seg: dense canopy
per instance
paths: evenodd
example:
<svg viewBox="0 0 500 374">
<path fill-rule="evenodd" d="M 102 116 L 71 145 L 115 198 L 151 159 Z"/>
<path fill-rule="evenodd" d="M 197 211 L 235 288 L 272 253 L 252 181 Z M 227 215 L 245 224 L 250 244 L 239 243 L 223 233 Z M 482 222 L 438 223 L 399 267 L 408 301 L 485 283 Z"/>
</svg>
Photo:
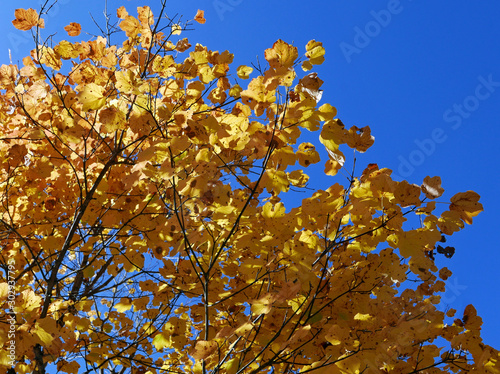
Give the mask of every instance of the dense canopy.
<svg viewBox="0 0 500 374">
<path fill-rule="evenodd" d="M 232 67 L 233 55 L 188 42 L 184 23 L 164 17 L 165 3 L 156 17 L 148 6 L 138 7 L 136 16 L 119 7 L 116 30 L 88 41 L 77 41 L 82 26 L 72 22 L 65 27 L 68 37 L 53 44 L 40 37 L 44 22 L 34 9 L 17 9 L 13 25 L 20 30 L 33 31 L 36 47 L 20 67 L 12 64 L 0 67 L 0 305 L 0 373 L 44 373 L 54 369 L 67 373 L 370 373 L 438 373 L 461 372 L 500 373 L 499 351 L 483 344 L 480 337 L 481 319 L 471 304 L 461 311 L 437 309 L 451 271 L 436 265 L 435 256 L 453 257 L 454 249 L 445 245 L 446 237 L 464 228 L 482 209 L 477 192 L 457 192 L 449 202 L 440 200 L 443 190 L 440 177 L 426 177 L 419 185 L 391 179 L 391 170 L 373 164 L 347 171 L 342 148 L 364 153 L 375 142 L 369 127 L 344 126 L 332 104 L 320 104 L 322 80 L 312 69 L 325 61 L 323 44 L 312 39 L 303 50 L 280 39 L 263 53 L 267 65 Z M 330 157 L 324 162 L 324 173 L 333 181 L 330 188 L 310 192 L 314 185 L 306 168 L 321 161 L 317 146 L 325 147 Z M 307 197 L 295 205 L 283 202 L 288 191 L 305 190 Z M 110 43 L 111 32 L 123 32 L 123 42 L 118 46 Z M 303 130 L 318 133 L 319 142 L 303 141 Z M 204 14 L 200 10 L 193 20 L 204 24 Z"/>
</svg>

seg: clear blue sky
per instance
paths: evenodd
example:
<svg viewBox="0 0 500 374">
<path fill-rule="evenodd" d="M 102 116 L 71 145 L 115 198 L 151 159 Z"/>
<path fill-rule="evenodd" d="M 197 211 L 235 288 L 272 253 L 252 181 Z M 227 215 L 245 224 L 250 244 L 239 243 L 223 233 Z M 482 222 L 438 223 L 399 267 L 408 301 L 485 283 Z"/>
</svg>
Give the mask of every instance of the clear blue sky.
<svg viewBox="0 0 500 374">
<path fill-rule="evenodd" d="M 315 70 L 325 82 L 322 101 L 333 104 L 345 125 L 370 126 L 375 137 L 375 145 L 358 160 L 360 173 L 367 163 L 375 163 L 393 170 L 401 178 L 420 185 L 425 176 L 442 176 L 446 200 L 459 191 L 474 190 L 480 194 L 485 211 L 474 219 L 474 225 L 451 237 L 447 244 L 456 247 L 456 255 L 445 263 L 455 274 L 448 281 L 449 289 L 443 297 L 450 306 L 460 311 L 469 303 L 474 304 L 483 319 L 483 339 L 488 344 L 500 349 L 500 290 L 497 274 L 500 264 L 499 256 L 498 225 L 500 208 L 498 171 L 500 130 L 500 3 L 495 1 L 444 0 L 431 2 L 419 0 L 362 1 L 342 0 L 304 1 L 234 0 L 168 0 L 168 15 L 183 14 L 185 19 L 192 19 L 198 8 L 204 9 L 207 22 L 186 35 L 193 44 L 197 42 L 219 51 L 228 50 L 236 55 L 234 66 L 253 62 L 279 38 L 296 45 L 301 52 L 308 40 L 315 39 L 323 42 L 326 49 L 326 62 Z M 67 37 L 62 28 L 70 22 L 80 22 L 85 30 L 97 31 L 90 21 L 89 12 L 101 23 L 104 0 L 61 0 L 46 20 L 46 34 L 57 31 L 56 40 Z M 27 33 L 15 30 L 11 24 L 15 8 L 38 8 L 42 0 L 20 0 L 2 3 L 1 21 L 0 64 L 9 62 L 9 48 L 14 62 L 28 54 L 32 46 Z M 160 0 L 108 0 L 110 12 L 123 4 L 134 15 L 136 6 L 149 5 L 155 10 Z M 318 173 L 313 176 L 313 185 L 322 188 L 337 181 Z"/>
</svg>

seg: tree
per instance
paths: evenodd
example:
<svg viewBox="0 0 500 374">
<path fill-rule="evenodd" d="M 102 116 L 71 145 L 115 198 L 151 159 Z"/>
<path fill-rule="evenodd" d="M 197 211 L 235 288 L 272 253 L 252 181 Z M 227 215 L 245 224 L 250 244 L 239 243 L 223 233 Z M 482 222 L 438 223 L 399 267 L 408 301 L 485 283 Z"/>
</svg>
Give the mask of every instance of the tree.
<svg viewBox="0 0 500 374">
<path fill-rule="evenodd" d="M 499 352 L 480 341 L 481 319 L 470 304 L 458 318 L 452 308 L 444 312 L 437 309 L 450 270 L 436 266 L 435 255 L 453 256 L 454 248 L 439 245 L 449 236 L 463 228 L 483 209 L 476 192 L 456 193 L 447 204 L 435 204 L 443 193 L 440 177 L 426 177 L 421 185 L 391 180 L 391 171 L 370 163 L 360 175 L 346 171 L 341 145 L 363 153 L 375 142 L 369 128 L 345 127 L 330 104 L 319 105 L 322 81 L 311 69 L 325 60 L 322 43 L 311 40 L 300 57 L 297 47 L 280 40 L 264 52 L 268 66 L 231 68 L 232 53 L 212 51 L 181 36 L 187 25 L 166 17 L 164 0 L 156 18 L 147 6 L 137 8 L 138 16 L 129 15 L 123 6 L 117 10 L 118 24 L 114 28 L 109 15 L 104 35 L 86 42 L 41 40 L 40 33 L 48 3 L 40 11 L 17 9 L 13 26 L 33 33 L 36 47 L 20 68 L 13 64 L 0 67 L 1 133 L 0 219 L 1 267 L 0 300 L 4 312 L 0 317 L 0 372 L 45 373 L 54 368 L 65 373 L 362 373 L 389 373 L 500 372 Z M 324 174 L 347 173 L 347 182 L 314 192 L 297 206 L 285 207 L 284 196 L 293 189 L 308 191 L 309 177 L 304 170 L 321 160 L 314 144 L 302 141 L 301 130 L 320 131 L 319 139 L 329 153 Z M 71 22 L 65 29 L 71 38 L 79 36 L 81 26 Z M 120 30 L 126 35 L 120 45 L 110 42 Z M 204 23 L 203 12 L 199 11 L 194 20 Z"/>
</svg>

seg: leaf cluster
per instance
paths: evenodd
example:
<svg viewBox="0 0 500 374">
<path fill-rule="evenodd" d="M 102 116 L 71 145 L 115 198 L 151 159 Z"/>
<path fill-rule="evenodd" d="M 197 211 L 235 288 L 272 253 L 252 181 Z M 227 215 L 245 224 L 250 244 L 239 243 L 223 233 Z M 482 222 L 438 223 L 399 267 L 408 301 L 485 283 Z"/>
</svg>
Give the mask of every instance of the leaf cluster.
<svg viewBox="0 0 500 374">
<path fill-rule="evenodd" d="M 454 318 L 454 309 L 444 313 L 437 308 L 450 271 L 435 264 L 434 250 L 450 258 L 454 250 L 436 244 L 466 226 L 482 209 L 477 192 L 455 193 L 450 202 L 438 201 L 444 191 L 439 177 L 427 177 L 418 185 L 392 180 L 390 170 L 371 163 L 360 175 L 345 170 L 342 147 L 365 153 L 375 141 L 369 127 L 345 127 L 330 104 L 319 105 L 322 82 L 312 68 L 325 60 L 322 43 L 310 40 L 301 56 L 297 47 L 280 40 L 264 52 L 267 67 L 231 66 L 234 55 L 191 44 L 182 36 L 188 25 L 165 17 L 165 2 L 156 17 L 148 6 L 137 8 L 137 17 L 119 8 L 117 29 L 89 41 L 40 42 L 39 32 L 45 23 L 34 10 L 16 10 L 15 28 L 34 31 L 37 46 L 22 64 L 0 66 L 0 269 L 0 302 L 4 312 L 0 317 L 0 372 L 43 373 L 53 364 L 59 372 L 204 373 L 346 373 L 379 372 L 392 373 L 499 372 L 499 352 L 480 342 L 481 321 L 472 305 L 466 308 L 462 318 Z M 281 198 L 292 189 L 305 189 L 309 182 L 307 167 L 321 161 L 314 144 L 300 141 L 302 131 L 317 132 L 330 157 L 325 161 L 325 174 L 333 176 L 341 171 L 348 174 L 348 184 L 336 183 L 303 199 L 299 206 L 287 208 Z M 120 30 L 125 35 L 122 44 L 109 44 L 111 33 Z M 9 359 L 9 330 L 15 334 L 15 360 Z M 65 29 L 70 37 L 79 36 L 81 26 L 71 22 Z M 203 12 L 199 11 L 194 20 L 204 24 Z M 408 222 L 418 222 L 409 230 Z"/>
</svg>

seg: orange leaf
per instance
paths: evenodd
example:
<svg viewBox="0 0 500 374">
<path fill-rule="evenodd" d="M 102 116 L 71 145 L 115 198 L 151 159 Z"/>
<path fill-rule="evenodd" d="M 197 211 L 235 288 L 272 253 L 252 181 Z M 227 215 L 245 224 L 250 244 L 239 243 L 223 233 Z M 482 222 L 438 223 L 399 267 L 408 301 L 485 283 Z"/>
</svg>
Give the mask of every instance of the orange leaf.
<svg viewBox="0 0 500 374">
<path fill-rule="evenodd" d="M 69 36 L 77 36 L 80 34 L 81 30 L 81 25 L 77 23 L 73 22 L 70 23 L 70 24 L 63 28 L 66 30 Z"/>
<path fill-rule="evenodd" d="M 198 9 L 196 16 L 195 14 L 194 20 L 201 24 L 203 24 L 207 21 L 206 20 L 204 17 L 204 11 Z"/>
<path fill-rule="evenodd" d="M 24 31 L 27 31 L 34 27 L 38 25 L 40 28 L 44 28 L 44 20 L 40 18 L 37 13 L 34 9 L 30 8 L 26 10 L 26 9 L 15 9 L 15 20 L 11 21 L 16 29 Z"/>
</svg>

